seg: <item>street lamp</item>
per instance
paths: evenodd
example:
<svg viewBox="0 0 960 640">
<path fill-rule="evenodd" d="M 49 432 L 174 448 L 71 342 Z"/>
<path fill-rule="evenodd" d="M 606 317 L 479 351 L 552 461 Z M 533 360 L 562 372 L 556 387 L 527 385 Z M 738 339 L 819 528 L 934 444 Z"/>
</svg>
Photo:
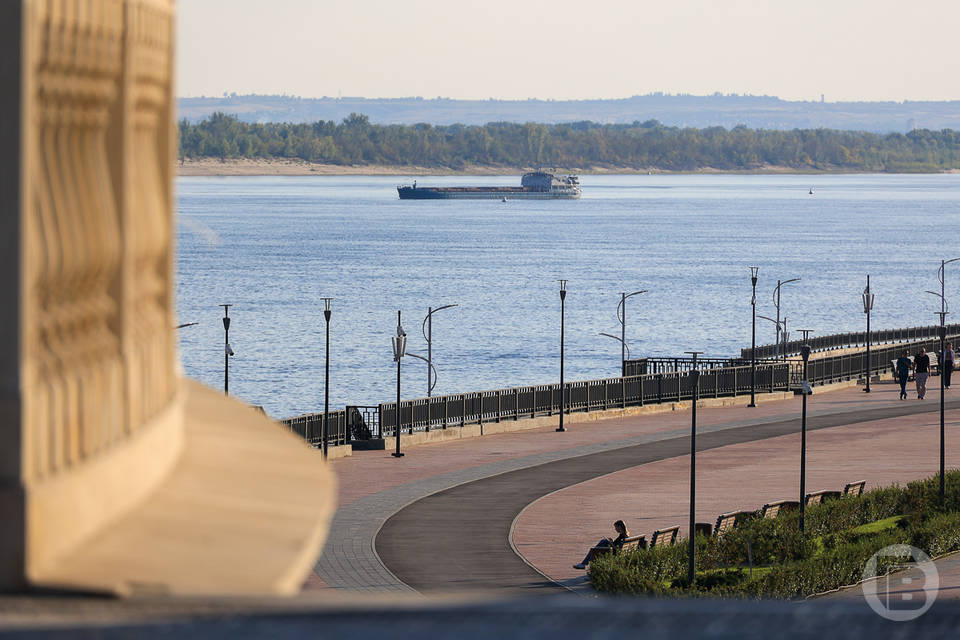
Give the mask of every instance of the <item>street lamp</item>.
<svg viewBox="0 0 960 640">
<path fill-rule="evenodd" d="M 945 415 L 944 398 L 945 394 L 944 371 L 943 367 L 944 363 L 946 330 L 945 321 L 946 311 L 939 312 L 940 318 L 939 336 L 940 338 L 940 353 L 938 360 L 940 371 L 940 472 L 939 493 L 941 502 L 945 496 Z"/>
<path fill-rule="evenodd" d="M 560 406 L 559 425 L 556 431 L 561 432 L 565 432 L 564 423 L 565 395 L 564 378 L 564 336 L 566 288 L 567 280 L 559 280 L 560 285 L 560 289 L 559 293 L 561 302 L 561 323 L 560 346 Z"/>
<path fill-rule="evenodd" d="M 449 304 L 436 308 L 428 307 L 428 312 L 422 324 L 422 332 L 427 343 L 428 349 L 428 355 L 426 361 L 428 365 L 427 371 L 428 375 L 427 384 L 427 398 L 431 397 L 433 389 L 436 383 L 435 369 L 432 364 L 432 315 L 440 310 L 460 306 L 457 304 Z"/>
<path fill-rule="evenodd" d="M 396 447 L 395 452 L 391 455 L 399 459 L 404 455 L 400 450 L 401 422 L 401 364 L 402 358 L 405 354 L 407 338 L 406 333 L 401 324 L 401 311 L 398 309 L 398 322 L 395 336 L 391 338 L 393 348 L 394 358 L 397 364 L 396 411 L 395 429 Z"/>
<path fill-rule="evenodd" d="M 801 433 L 800 487 L 800 531 L 804 532 L 805 504 L 805 468 L 806 446 L 806 431 L 807 397 L 812 391 L 809 385 L 807 371 L 809 357 L 811 349 L 808 344 L 801 345 L 801 356 L 803 361 L 801 394 L 802 398 Z M 806 329 L 800 330 L 804 335 L 804 341 L 806 342 L 808 335 L 811 331 Z"/>
<path fill-rule="evenodd" d="M 863 309 L 866 316 L 866 362 L 865 366 L 866 382 L 864 392 L 870 393 L 870 379 L 871 375 L 870 364 L 870 344 L 871 340 L 870 331 L 870 313 L 873 307 L 874 301 L 874 295 L 871 291 L 870 286 L 870 277 L 868 273 L 867 278 L 867 284 L 862 294 Z"/>
<path fill-rule="evenodd" d="M 756 377 L 756 356 L 755 352 L 756 346 L 756 289 L 759 267 L 751 265 L 750 270 L 751 274 L 752 292 L 751 307 L 752 305 L 752 330 L 751 353 L 751 400 L 747 407 L 756 407 L 755 399 Z"/>
<path fill-rule="evenodd" d="M 691 440 L 690 493 L 688 569 L 688 580 L 691 588 L 695 581 L 695 533 L 696 529 L 695 516 L 695 481 L 696 455 L 696 411 L 698 396 L 698 385 L 700 373 L 697 368 L 697 356 L 705 352 L 699 351 L 687 351 L 692 357 L 690 374 L 692 401 Z"/>
<path fill-rule="evenodd" d="M 229 358 L 234 355 L 235 355 L 229 343 L 229 331 L 231 320 L 229 316 L 229 307 L 234 306 L 231 304 L 220 304 L 224 309 L 224 316 L 222 320 L 225 333 L 225 354 L 224 377 L 224 392 L 226 396 L 229 392 Z"/>
<path fill-rule="evenodd" d="M 331 302 L 333 298 L 321 298 L 325 305 L 324 312 L 326 330 L 325 337 L 325 391 L 324 416 L 322 430 L 322 444 L 323 458 L 326 459 L 328 454 L 329 414 L 329 372 L 330 352 L 329 345 L 331 309 Z"/>
<path fill-rule="evenodd" d="M 621 343 L 622 349 L 622 354 L 625 347 L 626 353 L 628 360 L 630 357 L 630 352 L 629 347 L 624 340 L 620 337 L 612 334 L 601 332 L 598 335 L 611 338 L 616 340 Z M 623 359 L 622 362 L 622 370 L 621 375 L 624 375 L 625 372 L 623 368 Z"/>
<path fill-rule="evenodd" d="M 941 308 L 943 313 L 949 313 L 949 306 L 946 302 L 945 298 L 938 292 L 927 290 L 925 292 L 936 296 L 941 299 Z"/>
<path fill-rule="evenodd" d="M 800 278 L 794 278 L 783 281 L 778 280 L 778 283 L 774 290 L 772 298 L 777 311 L 777 335 L 776 358 L 779 359 L 780 355 L 780 344 L 779 340 L 780 336 L 780 303 L 781 289 L 782 285 L 788 284 L 788 283 L 800 281 Z"/>
<path fill-rule="evenodd" d="M 625 374 L 624 367 L 625 355 L 624 350 L 629 351 L 626 345 L 625 335 L 626 319 L 626 299 L 638 295 L 648 292 L 645 290 L 639 290 L 628 294 L 626 293 L 621 293 L 621 300 L 618 304 L 617 311 L 617 316 L 621 326 L 621 337 L 620 339 L 622 347 L 621 352 L 621 375 Z"/>
<path fill-rule="evenodd" d="M 939 490 L 941 501 L 945 496 L 945 439 L 944 416 L 944 383 L 943 366 L 941 362 L 940 367 L 940 381 L 941 385 L 940 396 L 940 414 L 941 418 L 940 439 L 940 485 Z M 947 313 L 945 293 L 945 265 L 960 260 L 960 257 L 947 260 L 941 260 L 941 265 L 938 274 L 939 281 L 941 282 L 941 308 L 940 317 L 941 351 L 938 358 L 938 362 L 944 358 L 944 344 L 946 332 L 945 319 Z"/>
</svg>

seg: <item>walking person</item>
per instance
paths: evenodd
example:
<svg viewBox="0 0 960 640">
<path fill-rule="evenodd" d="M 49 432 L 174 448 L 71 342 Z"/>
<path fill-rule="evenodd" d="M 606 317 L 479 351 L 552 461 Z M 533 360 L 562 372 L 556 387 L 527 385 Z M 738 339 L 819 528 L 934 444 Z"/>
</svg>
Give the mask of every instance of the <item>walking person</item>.
<svg viewBox="0 0 960 640">
<path fill-rule="evenodd" d="M 900 400 L 904 400 L 907 399 L 907 394 L 906 387 L 911 369 L 913 368 L 913 364 L 908 355 L 908 351 L 904 350 L 896 362 L 896 370 L 897 376 L 900 386 Z"/>
<path fill-rule="evenodd" d="M 951 375 L 954 368 L 955 357 L 955 353 L 952 347 L 952 343 L 946 343 L 944 354 L 941 354 L 943 364 L 942 366 L 941 373 L 944 377 L 944 387 L 949 390 L 951 383 Z"/>
<path fill-rule="evenodd" d="M 925 349 L 921 348 L 919 352 L 914 359 L 915 380 L 917 391 L 917 396 L 920 400 L 924 399 L 926 388 L 926 382 L 929 375 L 930 358 L 926 353 Z"/>
</svg>

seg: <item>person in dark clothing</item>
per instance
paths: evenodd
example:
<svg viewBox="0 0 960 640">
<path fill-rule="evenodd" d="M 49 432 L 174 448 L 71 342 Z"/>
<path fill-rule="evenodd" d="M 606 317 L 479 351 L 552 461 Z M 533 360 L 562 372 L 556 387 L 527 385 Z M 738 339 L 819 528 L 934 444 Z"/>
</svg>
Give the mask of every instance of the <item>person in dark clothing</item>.
<svg viewBox="0 0 960 640">
<path fill-rule="evenodd" d="M 914 359 L 915 380 L 917 389 L 918 399 L 924 399 L 926 388 L 926 383 L 929 373 L 930 358 L 926 353 L 925 349 L 921 348 L 919 352 Z"/>
<path fill-rule="evenodd" d="M 954 368 L 955 354 L 954 350 L 952 348 L 952 343 L 946 343 L 944 354 L 941 354 L 941 361 L 943 362 L 941 375 L 944 375 L 944 388 L 949 389 L 951 384 L 951 375 Z"/>
<path fill-rule="evenodd" d="M 605 538 L 601 539 L 594 547 L 612 547 L 616 550 L 620 550 L 624 542 L 629 536 L 625 523 L 621 520 L 617 520 L 613 525 L 618 534 L 616 539 Z M 585 569 L 593 558 L 594 552 L 592 548 L 580 563 L 573 565 L 574 569 Z"/>
<path fill-rule="evenodd" d="M 913 364 L 908 355 L 908 351 L 903 351 L 902 355 L 896 360 L 896 370 L 898 379 L 900 386 L 900 399 L 903 400 L 907 399 L 907 394 L 906 387 L 910 371 L 913 366 Z"/>
</svg>

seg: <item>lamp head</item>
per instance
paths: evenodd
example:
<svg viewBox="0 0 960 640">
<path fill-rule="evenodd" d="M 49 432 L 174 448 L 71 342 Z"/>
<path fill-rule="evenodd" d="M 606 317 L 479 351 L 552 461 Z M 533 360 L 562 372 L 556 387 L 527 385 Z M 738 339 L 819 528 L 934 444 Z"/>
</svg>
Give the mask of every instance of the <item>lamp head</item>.
<svg viewBox="0 0 960 640">
<path fill-rule="evenodd" d="M 752 286 L 756 286 L 758 278 L 758 274 L 759 268 L 758 266 L 750 266 L 751 278 Z"/>
<path fill-rule="evenodd" d="M 810 345 L 805 344 L 801 346 L 801 355 L 805 365 L 807 363 L 810 355 L 811 349 Z"/>
<path fill-rule="evenodd" d="M 874 302 L 874 294 L 870 291 L 869 287 L 864 289 L 862 296 L 862 301 L 863 305 L 864 313 L 869 313 L 872 309 Z"/>
<path fill-rule="evenodd" d="M 560 296 L 561 300 L 564 300 L 567 292 L 566 286 L 568 280 L 562 279 L 557 281 L 560 283 Z"/>
</svg>

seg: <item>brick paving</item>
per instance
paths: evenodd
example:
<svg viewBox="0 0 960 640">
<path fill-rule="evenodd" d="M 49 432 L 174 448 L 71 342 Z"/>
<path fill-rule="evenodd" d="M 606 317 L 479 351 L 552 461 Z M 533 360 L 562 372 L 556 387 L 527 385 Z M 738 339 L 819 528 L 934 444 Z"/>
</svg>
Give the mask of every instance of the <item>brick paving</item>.
<svg viewBox="0 0 960 640">
<path fill-rule="evenodd" d="M 556 434 L 551 427 L 408 448 L 406 457 L 396 460 L 386 452 L 364 452 L 332 463 L 340 479 L 340 507 L 334 521 L 326 548 L 315 570 L 319 577 L 307 581 L 307 590 L 328 587 L 367 591 L 404 591 L 410 589 L 385 568 L 374 550 L 374 536 L 385 521 L 404 506 L 421 498 L 472 481 L 549 462 L 684 436 L 689 428 L 689 411 L 650 414 L 571 425 L 568 434 Z M 894 385 L 877 384 L 869 396 L 856 388 L 816 394 L 809 399 L 809 416 L 841 415 L 849 412 L 855 422 L 855 415 L 869 409 L 893 410 L 922 409 L 918 401 L 898 402 Z M 706 433 L 795 417 L 799 412 L 799 397 L 790 400 L 762 402 L 753 410 L 744 406 L 698 409 L 699 432 Z M 582 553 L 583 540 L 604 535 L 609 524 L 604 517 L 602 526 L 585 531 L 577 540 L 577 553 Z M 923 410 L 935 411 L 936 396 L 932 393 L 923 403 Z M 580 520 L 580 512 L 567 513 L 567 523 Z M 811 481 L 810 490 L 817 489 Z"/>
</svg>

